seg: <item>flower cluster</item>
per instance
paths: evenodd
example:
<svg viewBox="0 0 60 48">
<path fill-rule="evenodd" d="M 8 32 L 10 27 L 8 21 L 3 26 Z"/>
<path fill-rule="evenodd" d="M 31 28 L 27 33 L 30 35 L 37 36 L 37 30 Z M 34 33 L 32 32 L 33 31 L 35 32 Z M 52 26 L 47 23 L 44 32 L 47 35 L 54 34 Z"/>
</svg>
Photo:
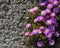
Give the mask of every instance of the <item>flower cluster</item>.
<svg viewBox="0 0 60 48">
<path fill-rule="evenodd" d="M 27 23 L 26 26 L 26 28 L 30 31 L 26 32 L 25 31 L 25 36 L 29 37 L 38 36 L 38 39 L 36 43 L 37 46 L 40 47 L 44 46 L 45 43 L 44 40 L 48 40 L 49 44 L 49 45 L 53 46 L 55 43 L 54 38 L 59 37 L 60 35 L 59 31 L 55 29 L 59 26 L 58 19 L 59 21 L 59 15 L 60 9 L 59 5 L 60 7 L 59 2 L 58 0 L 47 0 L 43 2 L 41 2 L 43 1 L 39 2 L 39 7 L 35 7 L 31 9 L 30 9 L 27 11 L 33 15 L 31 16 L 34 20 L 33 21 L 31 24 L 30 22 Z M 34 24 L 36 25 L 37 27 L 36 23 L 37 25 L 39 22 L 40 25 L 36 28 L 34 28 L 32 29 L 32 25 L 33 27 L 32 23 Z M 35 13 L 39 13 L 36 17 L 34 17 Z M 29 16 L 25 18 L 28 20 L 28 22 L 30 18 Z M 40 8 L 42 8 L 40 12 L 40 14 L 39 12 Z M 32 30 L 30 30 L 31 28 Z M 31 18 L 31 20 L 32 20 L 32 19 Z"/>
</svg>

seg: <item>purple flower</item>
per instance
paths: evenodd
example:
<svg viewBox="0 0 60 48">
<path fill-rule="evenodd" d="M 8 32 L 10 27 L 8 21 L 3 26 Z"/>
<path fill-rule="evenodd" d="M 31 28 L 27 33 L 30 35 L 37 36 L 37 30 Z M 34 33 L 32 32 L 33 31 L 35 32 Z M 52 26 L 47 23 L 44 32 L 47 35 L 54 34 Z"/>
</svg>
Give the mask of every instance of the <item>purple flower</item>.
<svg viewBox="0 0 60 48">
<path fill-rule="evenodd" d="M 47 4 L 44 2 L 39 2 L 40 7 L 41 6 L 45 6 Z"/>
<path fill-rule="evenodd" d="M 51 18 L 49 17 L 51 16 L 48 15 L 44 16 L 44 18 L 45 20 Z"/>
<path fill-rule="evenodd" d="M 50 30 L 48 28 L 44 28 L 43 34 L 44 32 L 44 34 L 48 34 Z"/>
<path fill-rule="evenodd" d="M 58 26 L 58 22 L 55 22 L 54 25 L 57 26 Z"/>
<path fill-rule="evenodd" d="M 60 35 L 60 33 L 56 32 L 56 37 L 59 37 Z"/>
<path fill-rule="evenodd" d="M 50 39 L 52 37 L 52 33 L 50 32 L 46 34 L 45 33 L 46 38 Z"/>
<path fill-rule="evenodd" d="M 38 21 L 43 21 L 44 17 L 42 16 L 38 16 L 37 19 L 38 17 Z"/>
<path fill-rule="evenodd" d="M 41 11 L 41 15 L 46 15 L 47 11 L 46 13 L 46 10 L 42 10 L 44 11 Z"/>
<path fill-rule="evenodd" d="M 30 33 L 34 35 L 38 34 L 38 33 L 37 29 L 35 29 Z"/>
<path fill-rule="evenodd" d="M 47 7 L 49 9 L 53 8 L 53 4 L 48 4 Z"/>
<path fill-rule="evenodd" d="M 56 15 L 53 11 L 50 15 L 50 16 L 55 17 Z"/>
<path fill-rule="evenodd" d="M 30 28 L 31 26 L 31 24 L 29 22 L 27 25 L 26 23 L 26 28 Z"/>
<path fill-rule="evenodd" d="M 56 23 L 57 21 L 55 17 L 52 17 L 51 19 L 52 23 Z"/>
<path fill-rule="evenodd" d="M 42 41 L 38 41 L 40 42 L 37 42 L 37 46 L 40 47 L 44 46 L 44 43 Z"/>
<path fill-rule="evenodd" d="M 56 9 L 55 7 L 53 11 L 56 13 L 60 12 L 59 11 L 59 8 L 57 6 Z"/>
<path fill-rule="evenodd" d="M 38 21 L 43 21 L 44 17 L 43 19 L 43 16 L 38 16 L 35 20 L 34 18 L 34 23 L 36 23 Z"/>
<path fill-rule="evenodd" d="M 46 20 L 45 24 L 46 22 L 46 25 L 51 25 L 52 24 L 52 20 Z"/>
<path fill-rule="evenodd" d="M 39 18 L 34 19 L 34 23 L 35 23 L 39 20 L 38 19 Z"/>
<path fill-rule="evenodd" d="M 48 28 L 50 31 L 51 32 L 53 32 L 54 33 L 55 31 L 55 27 L 53 25 L 49 25 Z"/>
<path fill-rule="evenodd" d="M 45 28 L 44 33 L 46 37 L 47 38 L 51 38 L 52 36 L 52 34 L 48 28 Z"/>
<path fill-rule="evenodd" d="M 49 43 L 52 47 L 55 43 L 55 41 L 53 40 L 49 40 Z"/>
<path fill-rule="evenodd" d="M 51 19 L 52 23 L 56 26 L 58 26 L 58 22 L 57 22 L 56 18 L 52 17 Z"/>
</svg>

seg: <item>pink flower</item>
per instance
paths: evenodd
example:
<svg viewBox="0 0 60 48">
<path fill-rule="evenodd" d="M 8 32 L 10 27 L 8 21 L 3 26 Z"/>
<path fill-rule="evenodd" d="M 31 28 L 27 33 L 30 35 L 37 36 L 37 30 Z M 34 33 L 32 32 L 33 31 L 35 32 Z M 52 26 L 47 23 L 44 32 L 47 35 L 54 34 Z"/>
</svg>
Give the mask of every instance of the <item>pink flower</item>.
<svg viewBox="0 0 60 48">
<path fill-rule="evenodd" d="M 38 33 L 37 29 L 34 29 L 31 33 L 34 35 L 38 34 Z"/>
<path fill-rule="evenodd" d="M 27 21 L 29 18 L 30 17 L 26 17 Z"/>
<path fill-rule="evenodd" d="M 53 2 L 55 0 L 48 0 L 48 2 Z"/>
<path fill-rule="evenodd" d="M 47 25 L 51 25 L 52 23 L 52 21 L 51 20 L 47 20 L 46 23 Z"/>
<path fill-rule="evenodd" d="M 38 34 L 42 34 L 42 30 L 38 29 L 37 28 Z"/>
<path fill-rule="evenodd" d="M 27 36 L 31 33 L 28 32 L 24 32 L 26 33 L 23 35 Z"/>
<path fill-rule="evenodd" d="M 60 8 L 60 5 L 57 6 Z"/>
<path fill-rule="evenodd" d="M 56 15 L 53 11 L 50 15 L 50 16 L 54 17 Z"/>
<path fill-rule="evenodd" d="M 40 30 L 44 29 L 44 26 L 40 26 L 39 29 L 42 29 Z"/>
<path fill-rule="evenodd" d="M 58 1 L 56 0 L 53 2 L 52 2 L 54 6 L 57 5 L 58 5 Z"/>
<path fill-rule="evenodd" d="M 38 11 L 38 7 L 34 7 L 34 11 Z"/>
<path fill-rule="evenodd" d="M 46 12 L 49 13 L 52 11 L 50 9 L 46 9 Z"/>
<path fill-rule="evenodd" d="M 38 21 L 43 21 L 44 17 L 42 16 L 38 16 L 35 20 L 34 18 L 34 23 L 36 23 Z"/>
<path fill-rule="evenodd" d="M 46 13 L 46 10 L 42 10 L 44 11 L 41 11 L 41 15 L 46 15 L 47 11 Z"/>
<path fill-rule="evenodd" d="M 44 33 L 45 35 L 49 33 L 51 31 L 47 28 L 45 28 Z"/>
<path fill-rule="evenodd" d="M 34 35 L 38 34 L 42 34 L 42 30 L 38 29 L 34 29 L 31 33 Z"/>
<path fill-rule="evenodd" d="M 45 35 L 47 39 L 48 37 L 48 39 L 52 37 L 52 34 L 48 28 L 45 28 L 44 32 L 43 32 Z"/>
<path fill-rule="evenodd" d="M 28 12 L 32 13 L 33 15 L 34 13 L 34 12 L 38 11 L 38 7 L 34 7 L 34 8 L 28 10 Z"/>
<path fill-rule="evenodd" d="M 30 32 L 29 36 L 33 36 L 32 32 Z"/>
<path fill-rule="evenodd" d="M 39 18 L 34 19 L 34 23 L 35 23 L 39 20 L 38 19 Z"/>
<path fill-rule="evenodd" d="M 41 6 L 45 6 L 47 4 L 44 2 L 39 2 L 40 7 Z"/>
<path fill-rule="evenodd" d="M 31 26 L 31 24 L 29 22 L 27 25 L 26 23 L 26 28 L 30 28 Z"/>
<path fill-rule="evenodd" d="M 53 4 L 48 4 L 47 7 L 49 9 L 53 8 Z"/>
</svg>

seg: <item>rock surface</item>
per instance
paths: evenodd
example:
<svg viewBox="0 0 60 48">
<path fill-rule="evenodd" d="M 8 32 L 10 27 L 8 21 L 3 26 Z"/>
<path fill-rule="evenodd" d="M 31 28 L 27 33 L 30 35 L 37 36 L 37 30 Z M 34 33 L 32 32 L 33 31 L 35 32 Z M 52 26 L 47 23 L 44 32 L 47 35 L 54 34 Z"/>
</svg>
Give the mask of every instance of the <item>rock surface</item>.
<svg viewBox="0 0 60 48">
<path fill-rule="evenodd" d="M 24 44 L 24 36 L 23 36 L 25 29 L 25 24 L 26 24 L 25 20 L 25 16 L 24 15 L 29 8 L 31 8 L 31 4 L 33 3 L 33 6 L 36 5 L 36 1 L 35 0 L 31 1 L 33 0 L 0 0 L 0 48 L 27 48 Z"/>
</svg>

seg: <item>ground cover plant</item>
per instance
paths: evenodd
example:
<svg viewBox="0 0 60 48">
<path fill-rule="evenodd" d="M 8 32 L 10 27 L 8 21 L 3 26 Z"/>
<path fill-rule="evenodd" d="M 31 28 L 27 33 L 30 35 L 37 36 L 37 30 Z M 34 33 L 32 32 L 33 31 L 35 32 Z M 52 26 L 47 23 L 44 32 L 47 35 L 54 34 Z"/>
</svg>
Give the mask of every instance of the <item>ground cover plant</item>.
<svg viewBox="0 0 60 48">
<path fill-rule="evenodd" d="M 60 41 L 59 41 L 60 39 L 59 38 L 60 38 L 60 1 L 59 0 L 45 0 L 45 1 L 41 1 L 37 4 L 38 5 L 28 10 L 28 12 L 26 13 L 28 15 L 26 16 L 27 24 L 26 24 L 26 32 L 24 34 L 25 35 L 25 43 L 27 44 L 27 46 L 29 46 L 30 48 L 34 48 L 35 47 L 35 48 L 57 48 L 56 46 L 57 46 L 57 43 L 60 42 Z M 59 40 L 58 39 L 59 39 Z"/>
</svg>

